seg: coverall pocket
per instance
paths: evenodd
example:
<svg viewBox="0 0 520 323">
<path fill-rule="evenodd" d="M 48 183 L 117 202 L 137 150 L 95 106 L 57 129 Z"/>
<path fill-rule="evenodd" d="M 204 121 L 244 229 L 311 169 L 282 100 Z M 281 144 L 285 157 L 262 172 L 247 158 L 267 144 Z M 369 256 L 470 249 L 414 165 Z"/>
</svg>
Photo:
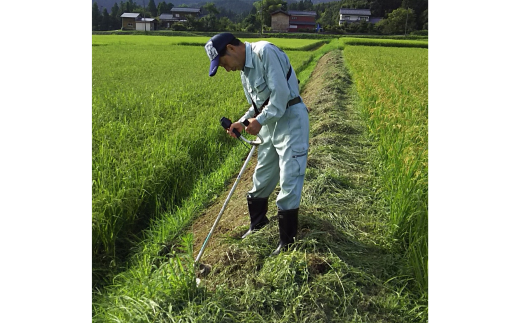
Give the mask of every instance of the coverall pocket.
<svg viewBox="0 0 520 323">
<path fill-rule="evenodd" d="M 256 79 L 254 83 L 254 88 L 258 95 L 265 90 L 266 90 L 267 86 L 267 84 L 264 78 L 263 77 L 259 77 L 261 78 Z"/>
<path fill-rule="evenodd" d="M 307 161 L 307 155 L 308 151 L 306 150 L 301 150 L 297 151 L 293 150 L 292 153 L 293 153 L 291 158 L 296 162 L 292 163 L 298 168 L 298 171 L 293 173 L 296 175 L 304 175 L 305 173 Z"/>
</svg>

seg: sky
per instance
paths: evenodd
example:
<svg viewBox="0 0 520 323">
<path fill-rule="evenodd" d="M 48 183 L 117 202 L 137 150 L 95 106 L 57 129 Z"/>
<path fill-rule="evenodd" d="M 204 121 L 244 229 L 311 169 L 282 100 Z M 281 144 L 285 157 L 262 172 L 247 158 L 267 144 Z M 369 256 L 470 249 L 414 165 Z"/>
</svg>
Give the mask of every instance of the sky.
<svg viewBox="0 0 520 323">
<path fill-rule="evenodd" d="M 0 236 L 2 248 L 2 295 L 9 295 L 1 301 L 0 322 L 41 322 L 47 317 L 56 322 L 91 322 L 91 70 L 91 2 L 58 0 L 53 6 L 41 6 L 34 0 L 39 17 L 70 17 L 66 20 L 46 19 L 30 24 L 15 15 L 5 15 L 3 41 L 0 131 L 2 140 L 1 179 L 2 232 Z M 450 12 L 464 12 L 464 17 L 487 16 L 486 6 L 442 0 L 430 2 L 429 13 L 429 269 L 429 322 L 511 322 L 515 315 L 520 284 L 517 278 L 518 228 L 520 212 L 517 206 L 520 178 L 518 152 L 519 127 L 518 78 L 520 70 L 514 32 L 518 24 L 513 19 L 477 24 L 478 20 L 456 19 L 443 8 L 450 7 Z M 519 12 L 520 3 L 510 1 L 507 12 Z"/>
</svg>

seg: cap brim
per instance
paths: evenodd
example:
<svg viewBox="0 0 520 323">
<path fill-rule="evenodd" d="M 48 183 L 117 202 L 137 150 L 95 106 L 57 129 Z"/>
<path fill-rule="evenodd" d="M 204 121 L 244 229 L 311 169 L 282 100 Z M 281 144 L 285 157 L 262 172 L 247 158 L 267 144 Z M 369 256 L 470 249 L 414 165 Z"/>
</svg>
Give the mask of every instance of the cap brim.
<svg viewBox="0 0 520 323">
<path fill-rule="evenodd" d="M 217 55 L 211 62 L 209 72 L 209 76 L 214 76 L 217 72 L 219 64 L 219 56 Z"/>
</svg>

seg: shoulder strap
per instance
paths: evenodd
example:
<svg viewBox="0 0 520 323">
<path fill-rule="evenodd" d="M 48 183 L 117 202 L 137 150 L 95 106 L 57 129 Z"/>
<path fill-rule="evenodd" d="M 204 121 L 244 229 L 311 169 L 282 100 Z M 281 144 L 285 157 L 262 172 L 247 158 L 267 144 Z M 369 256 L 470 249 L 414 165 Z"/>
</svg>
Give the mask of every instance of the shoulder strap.
<svg viewBox="0 0 520 323">
<path fill-rule="evenodd" d="M 255 111 L 255 118 L 259 113 L 260 115 L 260 112 L 250 94 L 249 95 Z M 288 82 L 292 72 L 292 67 L 293 66 L 289 65 L 289 69 L 287 75 L 286 74 L 286 79 Z M 265 107 L 269 102 L 269 98 L 267 98 L 267 100 L 262 104 L 261 108 Z M 274 46 L 283 52 L 281 49 L 279 49 L 275 44 Z M 298 80 L 298 85 L 300 82 L 298 78 Z"/>
</svg>

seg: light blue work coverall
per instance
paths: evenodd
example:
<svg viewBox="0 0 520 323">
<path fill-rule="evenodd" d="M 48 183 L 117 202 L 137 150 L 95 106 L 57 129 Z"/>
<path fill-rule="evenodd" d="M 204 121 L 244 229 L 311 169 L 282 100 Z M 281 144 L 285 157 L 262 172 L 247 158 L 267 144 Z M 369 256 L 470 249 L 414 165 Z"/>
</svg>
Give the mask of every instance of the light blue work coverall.
<svg viewBox="0 0 520 323">
<path fill-rule="evenodd" d="M 290 210 L 299 208 L 306 168 L 309 143 L 309 121 L 307 108 L 303 102 L 288 107 L 288 101 L 299 96 L 299 84 L 293 68 L 289 80 L 286 79 L 290 66 L 290 62 L 286 54 L 271 43 L 263 41 L 252 43 L 244 42 L 246 47 L 246 57 L 244 69 L 240 73 L 245 94 L 250 104 L 254 101 L 259 110 L 269 97 L 269 102 L 255 118 L 262 126 L 259 135 L 264 139 L 264 143 L 258 146 L 258 159 L 253 178 L 253 187 L 249 192 L 249 196 L 257 198 L 267 198 L 274 190 L 279 181 L 281 190 L 277 198 L 277 207 L 281 210 Z M 256 111 L 252 105 L 239 122 L 254 117 Z"/>
</svg>

